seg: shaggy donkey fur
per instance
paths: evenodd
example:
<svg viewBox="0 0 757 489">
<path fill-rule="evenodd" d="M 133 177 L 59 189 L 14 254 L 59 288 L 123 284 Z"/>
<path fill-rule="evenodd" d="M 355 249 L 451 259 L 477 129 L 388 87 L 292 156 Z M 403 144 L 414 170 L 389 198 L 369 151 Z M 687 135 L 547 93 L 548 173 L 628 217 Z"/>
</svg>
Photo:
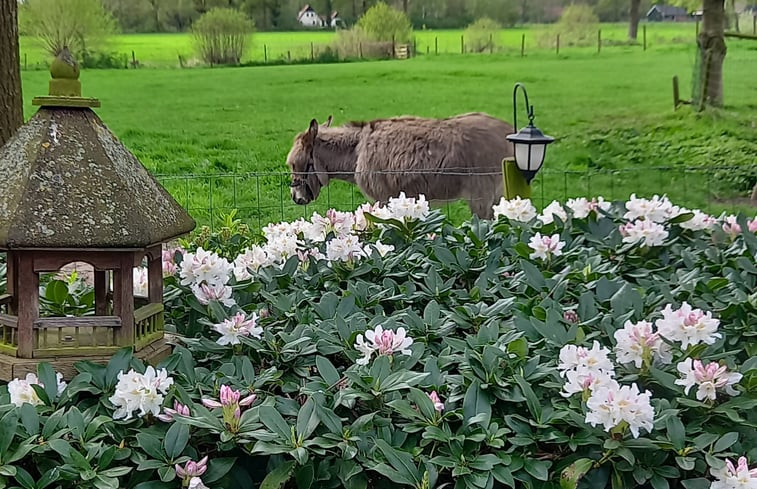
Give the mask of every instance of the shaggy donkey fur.
<svg viewBox="0 0 757 489">
<path fill-rule="evenodd" d="M 472 212 L 482 218 L 492 218 L 492 206 L 503 196 L 502 160 L 513 155 L 513 146 L 505 137 L 515 131 L 510 124 L 483 113 L 468 113 L 444 119 L 431 119 L 407 116 L 363 122 L 352 122 L 340 127 L 330 127 L 331 116 L 325 124 L 320 125 L 313 119 L 308 130 L 298 134 L 286 161 L 292 173 L 292 198 L 298 204 L 307 204 L 318 197 L 321 188 L 334 178 L 357 184 L 361 191 L 371 199 L 384 201 L 403 192 L 408 196 L 425 195 L 428 200 L 436 204 L 459 199 L 467 200 Z"/>
</svg>

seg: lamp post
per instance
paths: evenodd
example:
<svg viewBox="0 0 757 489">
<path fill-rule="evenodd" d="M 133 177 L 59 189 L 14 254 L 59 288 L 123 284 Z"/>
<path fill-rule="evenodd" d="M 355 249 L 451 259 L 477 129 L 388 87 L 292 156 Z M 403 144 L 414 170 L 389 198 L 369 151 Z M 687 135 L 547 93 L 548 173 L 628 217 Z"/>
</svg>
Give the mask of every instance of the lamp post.
<svg viewBox="0 0 757 489">
<path fill-rule="evenodd" d="M 513 121 L 515 133 L 508 135 L 507 139 L 514 144 L 514 158 L 503 160 L 503 170 L 505 198 L 509 200 L 516 197 L 529 198 L 531 194 L 530 183 L 540 169 L 544 161 L 547 145 L 553 142 L 554 138 L 546 135 L 533 124 L 534 115 L 533 106 L 529 104 L 528 96 L 525 87 L 522 83 L 516 83 L 513 90 Z M 525 100 L 529 124 L 518 132 L 517 125 L 517 93 L 519 87 L 522 91 Z"/>
</svg>

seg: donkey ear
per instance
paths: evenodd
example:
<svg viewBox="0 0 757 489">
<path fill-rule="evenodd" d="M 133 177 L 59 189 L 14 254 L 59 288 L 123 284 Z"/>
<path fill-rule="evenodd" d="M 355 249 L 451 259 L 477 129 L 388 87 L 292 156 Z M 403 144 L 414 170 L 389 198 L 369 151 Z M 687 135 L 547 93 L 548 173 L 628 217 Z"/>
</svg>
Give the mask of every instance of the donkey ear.
<svg viewBox="0 0 757 489">
<path fill-rule="evenodd" d="M 328 128 L 329 127 L 331 126 L 333 119 L 333 115 L 329 115 L 328 119 L 327 120 L 323 125 L 323 126 Z"/>
<path fill-rule="evenodd" d="M 318 124 L 316 119 L 312 119 L 310 123 L 308 131 L 308 135 L 311 140 L 314 140 L 317 135 L 318 131 Z"/>
</svg>

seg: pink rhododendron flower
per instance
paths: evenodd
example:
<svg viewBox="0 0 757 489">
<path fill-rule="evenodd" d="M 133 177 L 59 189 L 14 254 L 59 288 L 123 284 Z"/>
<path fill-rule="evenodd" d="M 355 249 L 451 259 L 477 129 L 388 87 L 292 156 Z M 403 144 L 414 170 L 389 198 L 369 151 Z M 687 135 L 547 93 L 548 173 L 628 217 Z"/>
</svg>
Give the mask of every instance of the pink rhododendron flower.
<svg viewBox="0 0 757 489">
<path fill-rule="evenodd" d="M 698 400 L 717 400 L 717 389 L 723 389 L 728 395 L 735 396 L 739 394 L 732 386 L 738 383 L 743 378 L 742 374 L 735 372 L 729 372 L 726 366 L 722 366 L 715 362 L 711 362 L 705 365 L 699 360 L 689 358 L 677 364 L 677 369 L 684 377 L 676 380 L 675 383 L 684 387 L 684 392 L 687 396 L 692 387 L 698 386 L 696 396 Z"/>
<path fill-rule="evenodd" d="M 361 352 L 364 356 L 355 362 L 359 365 L 367 365 L 374 353 L 390 356 L 396 353 L 401 353 L 406 355 L 410 355 L 412 351 L 408 348 L 413 344 L 413 339 L 406 336 L 406 331 L 403 327 L 398 328 L 396 332 L 391 330 L 385 330 L 379 325 L 373 330 L 369 330 L 365 332 L 365 340 L 362 334 L 358 334 L 354 347 Z"/>
</svg>

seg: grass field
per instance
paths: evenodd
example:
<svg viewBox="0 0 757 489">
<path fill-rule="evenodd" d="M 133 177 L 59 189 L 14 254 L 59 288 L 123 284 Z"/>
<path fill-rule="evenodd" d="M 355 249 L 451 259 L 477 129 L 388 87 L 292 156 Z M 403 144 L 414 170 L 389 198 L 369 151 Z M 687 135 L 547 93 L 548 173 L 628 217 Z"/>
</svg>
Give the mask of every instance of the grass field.
<svg viewBox="0 0 757 489">
<path fill-rule="evenodd" d="M 128 34 L 114 36 L 106 47 L 107 51 L 120 53 L 130 59 L 132 51 L 144 67 L 179 67 L 179 55 L 190 61 L 195 55 L 191 35 L 186 33 L 176 34 Z M 254 34 L 251 47 L 242 62 L 260 62 L 264 60 L 264 49 L 269 60 L 306 59 L 311 56 L 311 42 L 316 50 L 333 43 L 336 35 L 331 31 L 314 31 L 310 32 L 263 32 Z M 500 32 L 497 44 L 501 53 L 520 55 L 522 36 L 526 38 L 526 53 L 533 54 L 554 51 L 555 26 L 531 26 L 527 27 L 507 29 Z M 647 43 L 650 50 L 666 49 L 673 45 L 686 43 L 695 37 L 695 23 L 652 23 L 648 24 Z M 414 34 L 418 54 L 459 54 L 461 50 L 461 40 L 462 30 L 421 30 Z M 616 45 L 627 40 L 627 24 L 602 24 L 603 49 L 626 52 L 640 50 L 641 46 Z M 42 68 L 47 60 L 47 56 L 36 40 L 23 36 L 20 43 L 21 60 L 26 56 L 27 69 Z M 561 53 L 596 52 L 596 45 L 584 48 L 561 46 Z M 640 31 L 639 43 L 643 42 Z"/>
<path fill-rule="evenodd" d="M 87 70 L 81 75 L 84 96 L 98 96 L 103 104 L 97 113 L 152 172 L 165 175 L 164 184 L 203 223 L 210 222 L 209 207 L 217 212 L 241 207 L 241 217 L 254 224 L 302 216 L 305 209 L 294 205 L 288 197 L 288 178 L 280 175 L 237 177 L 206 177 L 210 175 L 286 171 L 285 158 L 295 133 L 304 130 L 312 116 L 322 120 L 333 113 L 336 125 L 346 121 L 409 114 L 440 117 L 471 111 L 484 111 L 507 120 L 512 119 L 511 92 L 514 81 L 525 82 L 536 111 L 536 124 L 558 141 L 550 147 L 543 177 L 535 185 L 536 202 L 587 194 L 626 198 L 632 192 L 645 195 L 666 191 L 675 201 L 716 211 L 734 206 L 717 202 L 718 197 L 732 197 L 734 171 L 713 176 L 682 170 L 690 167 L 745 166 L 757 163 L 757 87 L 754 82 L 757 63 L 757 42 L 729 41 L 725 72 L 726 109 L 695 116 L 688 108 L 672 111 L 671 76 L 679 74 L 684 97 L 688 93 L 695 55 L 694 43 L 649 50 L 633 49 L 603 50 L 602 55 L 579 49 L 557 56 L 545 51 L 522 57 L 505 54 L 428 56 L 402 61 L 212 69 Z M 363 198 L 346 184 L 333 184 L 307 212 L 332 206 L 350 208 Z M 23 77 L 27 116 L 32 115 L 31 98 L 47 92 L 48 73 L 41 71 L 25 71 Z M 467 215 L 466 206 L 456 205 L 450 210 L 457 219 Z M 593 175 L 598 171 L 618 171 L 613 174 Z M 647 170 L 659 167 L 671 167 L 679 170 Z"/>
</svg>

